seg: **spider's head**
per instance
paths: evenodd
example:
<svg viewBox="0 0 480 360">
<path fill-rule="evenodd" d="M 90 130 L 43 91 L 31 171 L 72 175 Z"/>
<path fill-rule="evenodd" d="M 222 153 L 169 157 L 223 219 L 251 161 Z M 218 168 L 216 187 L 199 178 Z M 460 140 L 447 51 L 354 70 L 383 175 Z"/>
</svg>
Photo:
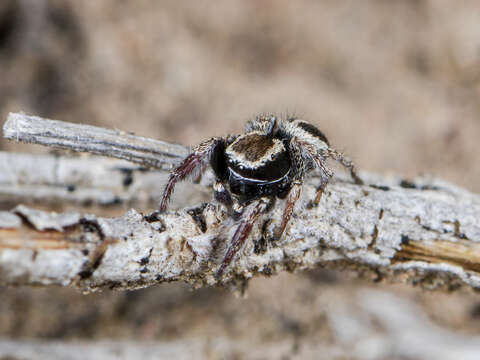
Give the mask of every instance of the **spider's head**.
<svg viewBox="0 0 480 360">
<path fill-rule="evenodd" d="M 290 156 L 282 140 L 273 137 L 265 134 L 259 131 L 253 131 L 239 137 L 230 145 L 225 150 L 225 157 L 227 168 L 227 176 L 232 193 L 245 201 L 251 200 L 262 196 L 273 195 L 280 195 L 287 190 L 290 184 L 289 174 L 291 165 Z"/>
</svg>

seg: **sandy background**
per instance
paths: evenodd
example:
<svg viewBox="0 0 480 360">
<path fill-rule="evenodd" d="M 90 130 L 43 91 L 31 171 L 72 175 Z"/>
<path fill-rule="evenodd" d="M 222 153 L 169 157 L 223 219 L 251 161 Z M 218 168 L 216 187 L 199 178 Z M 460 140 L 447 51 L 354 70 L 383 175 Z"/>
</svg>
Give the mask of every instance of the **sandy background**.
<svg viewBox="0 0 480 360">
<path fill-rule="evenodd" d="M 342 1 L 200 1 L 190 2 L 139 0 L 134 1 L 4 0 L 0 1 L 0 120 L 13 110 L 51 118 L 116 128 L 173 142 L 195 144 L 209 136 L 241 132 L 245 121 L 260 112 L 294 113 L 320 127 L 335 146 L 350 155 L 360 169 L 412 177 L 421 173 L 434 174 L 476 192 L 480 192 L 480 153 L 480 6 L 476 0 Z M 332 304 L 354 304 L 354 294 L 368 285 L 350 275 L 320 271 L 302 274 L 288 274 L 251 281 L 247 300 L 218 289 L 191 291 L 182 284 L 168 284 L 136 292 L 82 295 L 67 289 L 0 289 L 0 337 L 38 339 L 126 339 L 159 340 L 224 337 L 261 343 L 282 341 L 291 344 L 285 358 L 302 358 L 302 345 L 321 342 L 336 342 L 327 315 Z M 417 289 L 382 284 L 376 287 L 398 294 L 419 304 L 433 321 L 456 332 L 480 335 L 480 296 L 467 293 L 452 294 L 430 293 Z M 45 148 L 12 144 L 0 139 L 0 150 L 44 152 Z"/>
</svg>

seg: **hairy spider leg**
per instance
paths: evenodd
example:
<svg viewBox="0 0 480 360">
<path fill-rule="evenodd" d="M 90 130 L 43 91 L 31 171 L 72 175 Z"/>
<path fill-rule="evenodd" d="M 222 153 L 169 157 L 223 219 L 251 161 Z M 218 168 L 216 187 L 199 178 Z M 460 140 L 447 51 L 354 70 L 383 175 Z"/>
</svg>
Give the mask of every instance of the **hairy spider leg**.
<svg viewBox="0 0 480 360">
<path fill-rule="evenodd" d="M 349 170 L 352 178 L 354 180 L 355 184 L 360 185 L 364 184 L 364 183 L 357 174 L 355 167 L 350 159 L 346 157 L 340 152 L 330 147 L 326 150 L 326 155 L 337 161 L 342 165 Z"/>
<path fill-rule="evenodd" d="M 298 140 L 296 137 L 291 140 L 291 149 L 295 152 L 301 154 L 303 161 L 303 165 L 305 162 L 305 160 L 311 160 L 316 167 L 320 169 L 321 177 L 320 175 L 321 180 L 320 184 L 317 190 L 317 194 L 314 200 L 314 204 L 318 205 L 320 201 L 322 195 L 325 188 L 333 174 L 332 170 L 329 169 L 325 162 L 325 156 L 320 153 L 314 145 L 308 142 Z M 299 173 L 298 180 L 303 179 L 305 169 L 303 168 L 296 172 Z M 296 165 L 299 167 L 302 165 Z"/>
<path fill-rule="evenodd" d="M 333 174 L 332 170 L 328 168 L 324 161 L 324 159 L 319 158 L 318 155 L 315 155 L 317 165 L 321 170 L 320 183 L 317 189 L 317 193 L 315 198 L 313 202 L 316 206 L 317 205 L 319 204 L 324 191 L 330 179 L 333 175 Z"/>
<path fill-rule="evenodd" d="M 320 203 L 321 199 L 322 196 L 327 184 L 328 184 L 329 180 L 333 174 L 332 173 L 328 168 L 326 168 L 327 172 L 326 171 L 322 169 L 321 181 L 319 186 L 317 189 L 316 197 L 313 201 L 313 205 L 317 205 Z"/>
<path fill-rule="evenodd" d="M 282 217 L 281 225 L 274 230 L 274 238 L 279 239 L 282 235 L 290 219 L 294 209 L 296 203 L 300 197 L 301 193 L 302 185 L 302 181 L 296 181 L 291 188 L 287 196 L 286 203 Z"/>
<path fill-rule="evenodd" d="M 277 240 L 281 237 L 292 215 L 295 205 L 301 194 L 301 190 L 303 182 L 303 177 L 305 173 L 305 162 L 302 147 L 297 137 L 293 137 L 288 144 L 290 154 L 292 154 L 291 159 L 292 163 L 291 165 L 293 177 L 292 178 L 292 185 L 287 195 L 285 207 L 282 216 L 281 224 L 273 230 L 273 239 Z"/>
<path fill-rule="evenodd" d="M 173 192 L 176 183 L 183 180 L 188 176 L 193 174 L 196 171 L 203 172 L 215 149 L 218 144 L 224 141 L 222 138 L 215 137 L 201 143 L 194 148 L 192 153 L 186 157 L 180 165 L 172 172 L 166 185 L 164 191 L 160 205 L 159 211 L 163 212 L 167 209 L 168 202 Z"/>
<path fill-rule="evenodd" d="M 267 198 L 262 198 L 248 205 L 233 236 L 230 245 L 218 270 L 216 276 L 220 278 L 235 256 L 242 247 L 251 232 L 253 225 L 256 221 L 261 213 L 267 209 L 270 200 Z"/>
</svg>

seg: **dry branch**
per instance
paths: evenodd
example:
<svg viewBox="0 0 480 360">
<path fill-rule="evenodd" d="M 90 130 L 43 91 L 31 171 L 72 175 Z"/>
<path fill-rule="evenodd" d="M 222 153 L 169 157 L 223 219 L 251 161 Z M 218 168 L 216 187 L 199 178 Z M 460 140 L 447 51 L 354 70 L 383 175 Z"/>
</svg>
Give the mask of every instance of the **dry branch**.
<svg viewBox="0 0 480 360">
<path fill-rule="evenodd" d="M 53 154 L 32 154 L 0 152 L 0 203 L 21 203 L 49 205 L 69 204 L 77 206 L 89 205 L 108 206 L 119 206 L 152 207 L 156 205 L 167 175 L 165 171 L 152 170 L 148 171 L 144 168 L 126 161 L 102 157 L 88 156 L 66 157 Z"/>
<path fill-rule="evenodd" d="M 38 144 L 51 147 L 81 152 L 88 152 L 94 154 L 128 160 L 149 167 L 161 169 L 168 169 L 188 154 L 188 148 L 180 145 L 172 144 L 157 140 L 137 136 L 116 130 L 112 130 L 81 124 L 75 124 L 16 113 L 10 113 L 3 129 L 3 134 L 6 139 Z"/>
<path fill-rule="evenodd" d="M 282 208 L 280 204 L 257 223 L 240 259 L 234 264 L 223 280 L 242 280 L 260 273 L 269 275 L 282 270 L 292 271 L 322 266 L 337 268 L 349 267 L 363 274 L 366 270 L 378 280 L 397 278 L 428 287 L 444 287 L 452 289 L 462 285 L 480 289 L 480 197 L 439 180 L 419 179 L 409 182 L 365 174 L 361 174 L 368 185 L 358 186 L 338 178 L 330 183 L 318 206 L 313 206 L 310 199 L 314 199 L 316 178 L 312 177 L 304 187 L 302 199 L 284 237 L 276 243 L 265 242 L 264 238 L 270 227 L 267 222 L 280 220 Z M 224 236 L 234 229 L 235 223 L 227 217 L 222 207 L 209 204 L 160 215 L 152 214 L 145 216 L 133 209 L 120 218 L 105 218 L 77 213 L 59 214 L 43 212 L 20 206 L 10 212 L 0 213 L 0 284 L 73 285 L 85 290 L 107 287 L 124 289 L 141 287 L 160 282 L 183 280 L 198 286 L 218 283 L 214 274 L 224 246 L 216 240 L 221 222 Z M 68 129 L 69 135 L 57 136 L 51 127 L 51 120 L 11 114 L 4 130 L 10 138 L 51 145 L 53 138 L 56 146 L 98 152 L 96 145 L 102 143 L 101 132 L 113 137 L 112 132 L 100 129 L 94 135 L 84 136 L 84 125 L 54 123 L 55 128 Z M 129 142 L 121 136 L 115 141 L 117 148 L 131 150 L 120 141 Z M 153 144 L 146 152 L 148 158 L 159 153 Z M 75 144 L 75 138 L 81 139 L 81 147 Z M 167 159 L 180 159 L 171 153 Z M 23 125 L 23 116 L 31 125 Z M 144 164 L 139 154 L 135 160 Z M 110 155 L 105 144 L 104 155 Z M 118 158 L 118 150 L 111 155 Z M 165 163 L 163 159 L 155 164 Z"/>
</svg>

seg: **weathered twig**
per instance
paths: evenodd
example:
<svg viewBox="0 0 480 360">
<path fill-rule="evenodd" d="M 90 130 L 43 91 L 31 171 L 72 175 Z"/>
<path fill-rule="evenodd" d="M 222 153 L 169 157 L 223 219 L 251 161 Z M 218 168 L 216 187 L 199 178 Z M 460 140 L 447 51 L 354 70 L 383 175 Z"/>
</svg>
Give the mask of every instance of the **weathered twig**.
<svg viewBox="0 0 480 360">
<path fill-rule="evenodd" d="M 88 205 L 109 206 L 126 205 L 144 208 L 156 206 L 163 186 L 166 180 L 167 172 L 159 170 L 144 171 L 147 169 L 123 160 L 91 156 L 68 157 L 51 154 L 29 154 L 0 152 L 0 203 L 5 202 L 9 203 L 16 202 L 35 204 L 53 205 L 68 204 L 77 206 Z"/>
<path fill-rule="evenodd" d="M 264 231 L 269 229 L 268 220 L 279 221 L 282 208 L 278 207 L 258 222 L 241 257 L 226 275 L 226 279 L 244 279 L 258 273 L 271 274 L 281 270 L 293 270 L 324 266 L 339 268 L 347 266 L 359 271 L 370 270 L 378 279 L 400 274 L 402 279 L 429 287 L 443 286 L 451 289 L 463 284 L 480 289 L 480 197 L 449 184 L 421 179 L 410 182 L 361 174 L 370 185 L 359 186 L 343 181 L 332 181 L 318 206 L 312 206 L 311 199 L 315 198 L 315 176 L 305 185 L 301 203 L 282 240 L 275 243 L 264 242 Z M 235 222 L 228 218 L 221 207 L 207 204 L 159 216 L 154 214 L 144 216 L 132 209 L 121 218 L 109 219 L 75 213 L 58 215 L 20 207 L 0 214 L 0 283 L 7 284 L 74 285 L 86 290 L 93 290 L 100 287 L 123 288 L 134 288 L 164 281 L 183 280 L 198 285 L 215 283 L 216 258 L 225 250 L 216 240 L 220 222 L 227 233 L 235 228 Z M 23 133 L 10 133 L 10 137 L 23 141 Z M 26 140 L 38 143 L 35 136 L 28 134 Z M 72 133 L 76 132 L 75 125 L 69 125 Z M 89 145 L 85 143 L 81 149 L 88 149 Z M 59 138 L 56 146 L 62 146 Z"/>
<path fill-rule="evenodd" d="M 166 143 L 161 141 L 128 134 L 124 132 L 80 124 L 75 124 L 16 113 L 10 113 L 3 129 L 4 137 L 8 139 L 37 144 L 80 152 L 84 152 L 123 159 L 150 167 L 161 169 L 168 169 L 188 154 L 188 148 L 180 145 Z"/>
<path fill-rule="evenodd" d="M 471 239 L 478 238 L 480 230 L 476 221 L 480 213 L 479 198 L 446 190 L 406 190 L 400 187 L 391 187 L 388 191 L 338 182 L 330 185 L 319 207 L 302 210 L 293 220 L 285 238 L 278 244 L 265 244 L 262 238 L 262 222 L 256 227 L 243 255 L 234 267 L 234 274 L 247 278 L 258 272 L 269 274 L 285 269 L 290 270 L 310 268 L 320 265 L 335 267 L 349 266 L 363 270 L 367 268 L 386 276 L 399 272 L 408 274 L 410 281 L 430 286 L 456 286 L 463 283 L 476 288 L 480 287 L 479 267 L 480 245 Z M 20 207 L 11 212 L 4 212 L 0 217 L 0 281 L 4 284 L 76 285 L 88 291 L 99 287 L 134 288 L 164 281 L 182 280 L 200 285 L 215 283 L 215 238 L 219 223 L 225 219 L 225 214 L 213 204 L 158 216 L 154 215 L 144 216 L 132 210 L 120 218 L 108 219 L 71 213 L 58 215 Z M 304 206 L 314 194 L 314 186 L 306 185 Z M 279 209 L 266 216 L 279 220 Z"/>
</svg>

